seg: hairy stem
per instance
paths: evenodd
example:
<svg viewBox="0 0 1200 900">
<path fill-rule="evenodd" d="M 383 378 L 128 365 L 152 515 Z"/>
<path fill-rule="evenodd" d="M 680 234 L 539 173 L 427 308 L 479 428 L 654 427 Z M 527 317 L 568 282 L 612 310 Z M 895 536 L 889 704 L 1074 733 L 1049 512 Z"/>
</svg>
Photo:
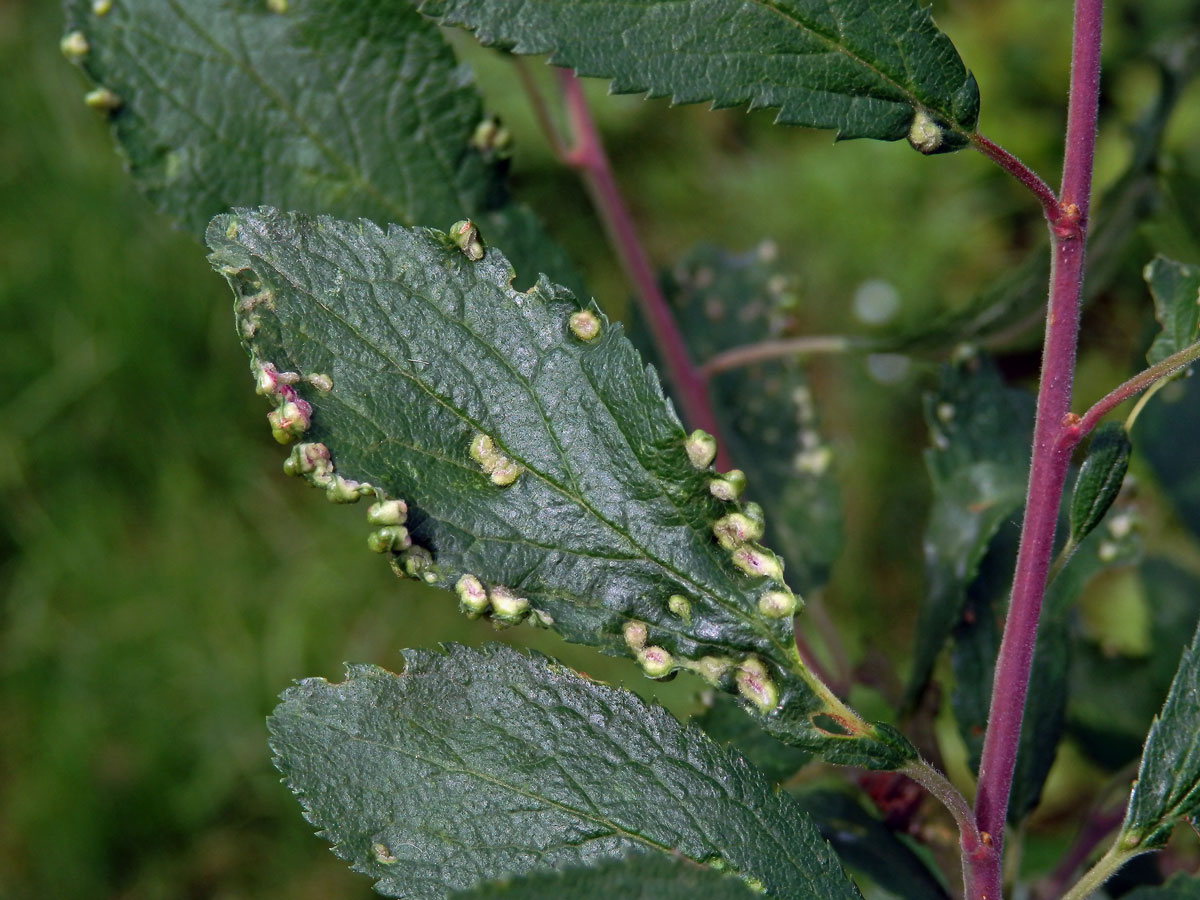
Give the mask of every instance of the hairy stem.
<svg viewBox="0 0 1200 900">
<path fill-rule="evenodd" d="M 1051 874 L 1045 878 L 1037 895 L 1048 900 L 1054 900 L 1062 896 L 1070 880 L 1084 863 L 1093 851 L 1123 820 L 1124 810 L 1119 808 L 1096 812 L 1085 821 L 1073 844 Z"/>
<path fill-rule="evenodd" d="M 707 377 L 726 371 L 769 360 L 793 358 L 804 355 L 841 353 L 862 349 L 870 349 L 870 340 L 861 338 L 837 335 L 823 336 L 818 335 L 767 340 L 735 347 L 717 354 L 700 365 L 700 372 Z"/>
<path fill-rule="evenodd" d="M 1062 895 L 1061 900 L 1086 900 L 1096 891 L 1125 863 L 1138 853 L 1125 850 L 1114 844 L 1084 875 L 1068 892 Z"/>
<path fill-rule="evenodd" d="M 968 860 L 976 858 L 985 847 L 970 806 L 964 797 L 944 775 L 922 759 L 918 758 L 908 763 L 899 770 L 921 786 L 939 801 L 950 812 L 958 827 L 960 838 L 960 850 L 963 862 L 963 876 L 967 896 L 972 896 L 970 889 Z"/>
<path fill-rule="evenodd" d="M 710 404 L 706 380 L 695 367 L 639 238 L 631 215 L 623 199 L 578 79 L 569 70 L 559 69 L 556 73 L 563 92 L 571 143 L 562 154 L 563 161 L 576 170 L 583 180 L 624 271 L 635 289 L 635 293 L 685 421 L 692 427 L 701 428 L 718 438 L 717 467 L 729 469 L 729 461 L 719 437 L 717 422 Z"/>
<path fill-rule="evenodd" d="M 1095 428 L 1101 418 L 1126 400 L 1160 383 L 1200 359 L 1200 342 L 1176 352 L 1123 383 L 1098 401 L 1075 423 L 1064 430 L 1061 440 L 1072 447 Z"/>
<path fill-rule="evenodd" d="M 1032 192 L 1042 205 L 1048 219 L 1053 219 L 1059 213 L 1059 201 L 1052 190 L 1043 179 L 1011 153 L 977 132 L 971 139 L 971 145 L 1017 179 L 1022 184 Z"/>
<path fill-rule="evenodd" d="M 989 852 L 970 862 L 969 900 L 998 900 L 1001 896 L 1001 858 L 1005 825 L 1039 619 L 1070 452 L 1061 440 L 1070 406 L 1078 337 L 1083 270 L 1098 107 L 1102 0 L 1076 0 L 1066 149 L 1059 209 L 1050 218 L 1052 270 L 1030 473 L 1025 512 L 1010 604 L 995 670 L 989 717 L 980 766 L 975 808 L 976 823 Z"/>
</svg>

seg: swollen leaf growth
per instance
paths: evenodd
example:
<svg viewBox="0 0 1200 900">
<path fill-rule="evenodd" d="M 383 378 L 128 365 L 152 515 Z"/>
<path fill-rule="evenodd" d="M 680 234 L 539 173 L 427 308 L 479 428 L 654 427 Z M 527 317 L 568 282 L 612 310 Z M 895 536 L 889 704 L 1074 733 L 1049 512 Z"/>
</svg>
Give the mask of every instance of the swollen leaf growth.
<svg viewBox="0 0 1200 900">
<path fill-rule="evenodd" d="M 907 742 L 888 728 L 863 723 L 804 668 L 795 649 L 791 617 L 776 612 L 790 595 L 778 557 L 756 542 L 762 526 L 711 491 L 710 438 L 685 433 L 657 382 L 617 326 L 590 308 L 596 329 L 578 334 L 580 303 L 544 278 L 527 292 L 515 291 L 509 262 L 491 246 L 477 260 L 440 232 L 340 222 L 265 209 L 216 218 L 208 231 L 213 263 L 235 289 L 243 337 L 262 393 L 273 402 L 272 429 L 296 445 L 287 467 L 321 488 L 331 500 L 352 502 L 366 495 L 405 503 L 404 517 L 370 544 L 391 558 L 397 571 L 457 593 L 462 610 L 510 625 L 525 620 L 553 628 L 568 639 L 636 658 L 651 678 L 686 669 L 739 696 L 776 736 L 829 758 L 875 767 L 897 767 L 914 754 Z"/>
<path fill-rule="evenodd" d="M 682 857 L 709 870 L 690 879 L 715 899 L 742 895 L 714 875 L 727 870 L 766 896 L 794 900 L 858 900 L 860 894 L 844 874 L 837 858 L 799 807 L 739 757 L 626 690 L 600 685 L 554 662 L 497 644 L 478 651 L 452 645 L 442 652 L 407 650 L 405 671 L 399 676 L 371 666 L 353 666 L 341 685 L 310 678 L 288 691 L 270 721 L 276 762 L 313 821 L 354 869 L 376 878 L 376 889 L 387 896 L 432 900 L 494 879 L 614 861 L 596 873 L 563 876 L 563 890 L 630 881 L 615 861 L 634 853 Z M 549 894 L 543 881 L 532 896 L 628 896 L 624 894 Z M 651 875 L 661 880 L 672 867 L 650 863 Z M 469 897 L 491 897 L 493 889 L 476 889 Z"/>
<path fill-rule="evenodd" d="M 623 2 L 575 2 L 571 0 L 416 0 L 421 10 L 445 23 L 466 26 L 481 42 L 524 54 L 549 54 L 550 61 L 582 75 L 609 78 L 616 93 L 643 92 L 679 103 L 710 101 L 717 107 L 777 108 L 780 123 L 835 129 L 839 138 L 908 139 L 923 154 L 961 149 L 973 134 L 979 108 L 978 88 L 952 44 L 917 0 L 837 0 L 627 0 Z"/>
</svg>

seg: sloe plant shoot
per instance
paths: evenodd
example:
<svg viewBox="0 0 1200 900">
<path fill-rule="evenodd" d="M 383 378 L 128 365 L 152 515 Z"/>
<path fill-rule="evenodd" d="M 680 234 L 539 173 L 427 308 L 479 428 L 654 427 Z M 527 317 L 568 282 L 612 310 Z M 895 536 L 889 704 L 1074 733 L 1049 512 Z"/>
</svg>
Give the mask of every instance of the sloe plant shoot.
<svg viewBox="0 0 1200 900">
<path fill-rule="evenodd" d="M 1191 20 L 1141 56 L 1159 72 L 1159 88 L 1135 134 L 1129 169 L 1092 209 L 1103 2 L 1055 3 L 1071 65 L 1061 186 L 1057 189 L 979 130 L 980 85 L 921 0 L 391 0 L 67 0 L 63 53 L 93 81 L 85 101 L 107 117 L 134 179 L 165 215 L 206 241 L 214 270 L 233 288 L 236 326 L 274 439 L 289 448 L 282 468 L 337 503 L 363 503 L 366 543 L 398 573 L 444 591 L 468 617 L 550 630 L 607 654 L 632 657 L 653 680 L 684 674 L 709 693 L 709 709 L 684 726 L 661 706 L 505 644 L 404 651 L 401 674 L 353 664 L 340 684 L 309 678 L 286 690 L 268 725 L 275 763 L 323 838 L 386 897 L 432 898 L 968 898 L 1100 896 L 1114 874 L 1136 900 L 1200 898 L 1200 878 L 1121 869 L 1200 815 L 1200 654 L 1193 633 L 1200 597 L 1173 620 L 1168 665 L 1117 667 L 1082 636 L 1075 609 L 1099 573 L 1139 564 L 1138 509 L 1127 491 L 1133 429 L 1200 356 L 1200 267 L 1158 255 L 1145 266 L 1148 366 L 1081 412 L 1072 399 L 1082 309 L 1105 289 L 1137 223 L 1138 199 L 1158 183 L 1162 136 L 1200 56 Z M 975 153 L 1016 179 L 1045 216 L 1049 243 L 973 302 L 917 327 L 842 338 L 797 334 L 780 252 L 697 251 L 658 274 L 647 257 L 576 78 L 604 78 L 617 93 L 776 111 L 777 123 L 908 145 L 923 154 Z M 822 593 L 841 542 L 836 445 L 823 433 L 804 361 L 824 352 L 933 356 L 943 361 L 925 396 L 931 505 L 922 543 L 927 592 L 909 613 L 889 597 L 888 613 L 917 621 L 908 676 L 869 719 L 847 703 L 856 670 L 827 627 L 818 642 L 796 632 L 797 615 L 828 623 Z M 449 26 L 460 26 L 515 67 L 556 156 L 580 177 L 635 292 L 640 350 L 588 295 L 568 256 L 505 184 L 512 142 L 448 42 Z M 1115 779 L 1055 865 L 1021 866 L 1017 851 L 1061 743 L 1101 743 Z M 1036 398 L 1007 382 L 984 348 L 997 348 L 1045 300 L 1045 330 Z M 1106 736 L 1135 682 L 1158 714 L 1126 752 Z M 952 781 L 941 754 L 948 740 L 965 749 Z M 551 80 L 520 56 L 544 56 L 555 69 Z M 951 735 L 931 737 L 941 700 Z M 1179 508 L 1184 528 L 1196 525 L 1195 506 Z"/>
</svg>

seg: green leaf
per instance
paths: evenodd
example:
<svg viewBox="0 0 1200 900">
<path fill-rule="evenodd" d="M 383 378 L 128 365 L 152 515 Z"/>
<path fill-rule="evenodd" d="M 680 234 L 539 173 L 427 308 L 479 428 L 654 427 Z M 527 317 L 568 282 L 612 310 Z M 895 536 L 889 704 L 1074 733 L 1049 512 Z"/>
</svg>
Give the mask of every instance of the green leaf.
<svg viewBox="0 0 1200 900">
<path fill-rule="evenodd" d="M 736 691 L 772 733 L 834 761 L 893 768 L 913 756 L 913 748 L 891 729 L 864 724 L 806 671 L 795 649 L 792 619 L 778 609 L 790 597 L 773 553 L 754 544 L 735 502 L 720 501 L 708 491 L 714 475 L 700 443 L 686 435 L 657 382 L 617 327 L 544 278 L 525 294 L 511 289 L 512 270 L 504 256 L 491 247 L 475 262 L 442 233 L 320 219 L 266 209 L 217 218 L 208 232 L 214 266 L 226 275 L 239 298 L 240 324 L 262 391 L 273 401 L 272 428 L 285 441 L 304 435 L 288 466 L 325 489 L 331 499 L 352 500 L 369 493 L 410 506 L 375 518 L 370 542 L 402 571 L 459 594 L 463 610 L 507 625 L 530 618 L 571 640 L 634 656 L 653 678 L 691 669 L 725 690 Z"/>
<path fill-rule="evenodd" d="M 483 44 L 498 45 L 519 54 L 549 54 L 551 62 L 585 75 L 611 79 L 614 93 L 643 92 L 679 103 L 710 101 L 717 107 L 779 108 L 779 123 L 836 129 L 839 138 L 901 139 L 914 130 L 925 152 L 941 152 L 965 147 L 979 114 L 978 88 L 953 46 L 917 0 L 839 0 L 836 4 L 811 0 L 627 0 L 621 3 L 568 0 L 417 0 L 421 9 L 443 22 L 467 27 Z M 923 138 L 914 119 L 931 119 Z"/>
<path fill-rule="evenodd" d="M 974 579 L 989 544 L 1001 525 L 1022 507 L 1026 483 L 1033 408 L 1032 398 L 1025 392 L 1007 388 L 991 361 L 981 356 L 971 356 L 943 368 L 939 388 L 925 397 L 925 414 L 933 445 L 924 455 L 935 494 L 924 541 L 927 590 L 919 614 L 907 701 L 910 705 L 919 695 L 945 642 L 963 610 L 967 588 Z"/>
<path fill-rule="evenodd" d="M 768 540 L 786 561 L 790 585 L 805 594 L 824 585 L 843 544 L 843 516 L 833 448 L 820 432 L 813 396 L 802 368 L 795 360 L 779 359 L 719 372 L 710 377 L 710 398 L 729 455 L 746 473 L 746 499 L 759 503 L 765 512 Z M 795 331 L 791 282 L 776 261 L 779 252 L 767 242 L 754 251 L 737 255 L 708 245 L 695 248 L 661 278 L 662 287 L 693 359 L 702 362 L 732 348 L 790 335 Z"/>
<path fill-rule="evenodd" d="M 452 895 L 452 900 L 597 900 L 751 900 L 759 895 L 742 880 L 707 867 L 702 867 L 685 859 L 662 856 L 640 855 L 625 859 L 609 861 L 593 866 L 505 879 Z"/>
<path fill-rule="evenodd" d="M 1200 340 L 1200 266 L 1184 264 L 1158 256 L 1144 268 L 1144 276 L 1152 295 L 1155 307 L 1155 315 L 1162 327 L 1162 332 L 1155 340 L 1147 354 L 1148 362 L 1153 365 Z"/>
<path fill-rule="evenodd" d="M 1140 887 L 1123 895 L 1123 900 L 1200 900 L 1200 877 L 1193 875 L 1186 875 L 1181 873 L 1175 875 L 1164 885 L 1152 887 L 1148 886 Z"/>
<path fill-rule="evenodd" d="M 691 719 L 713 740 L 736 751 L 759 769 L 775 784 L 793 775 L 811 760 L 811 754 L 786 744 L 770 735 L 742 711 L 731 697 L 723 694 L 713 694 L 710 706 L 701 714 Z"/>
<path fill-rule="evenodd" d="M 1195 819 L 1200 810 L 1200 629 L 1189 647 L 1185 650 L 1161 713 L 1150 728 L 1119 840 L 1125 849 L 1151 849 L 1165 845 L 1175 824 L 1182 819 Z"/>
<path fill-rule="evenodd" d="M 1121 489 L 1128 468 L 1131 451 L 1131 444 L 1127 433 L 1121 423 L 1106 423 L 1096 430 L 1089 443 L 1087 454 L 1076 479 L 1070 507 L 1070 542 L 1077 545 L 1102 521 Z"/>
<path fill-rule="evenodd" d="M 184 228 L 202 237 L 212 216 L 238 206 L 271 205 L 292 210 L 411 224 L 447 222 L 473 215 L 506 244 L 520 272 L 546 271 L 576 287 L 578 281 L 528 209 L 507 204 L 503 162 L 472 139 L 485 116 L 469 70 L 458 63 L 439 29 L 404 3 L 365 4 L 352 0 L 290 0 L 284 13 L 270 11 L 268 3 L 208 0 L 121 0 L 99 16 L 90 0 L 66 0 L 67 28 L 82 35 L 89 49 L 77 60 L 91 79 L 120 99 L 111 116 L 113 131 L 135 179 L 160 210 L 180 220 Z"/>
<path fill-rule="evenodd" d="M 823 836 L 830 842 L 846 866 L 867 876 L 891 895 L 906 900 L 948 900 L 949 894 L 939 877 L 902 837 L 865 809 L 860 802 L 843 790 L 827 789 L 804 790 L 792 796 L 814 820 Z"/>
<path fill-rule="evenodd" d="M 553 661 L 497 644 L 477 650 L 452 645 L 442 653 L 407 649 L 402 676 L 371 666 L 352 666 L 341 685 L 311 678 L 288 690 L 269 722 L 277 766 L 337 855 L 377 880 L 376 889 L 387 896 L 431 899 L 507 876 L 599 863 L 639 852 L 682 856 L 713 869 L 728 869 L 775 897 L 851 900 L 860 897 L 832 851 L 799 809 L 738 757 L 626 690 L 595 683 Z"/>
</svg>

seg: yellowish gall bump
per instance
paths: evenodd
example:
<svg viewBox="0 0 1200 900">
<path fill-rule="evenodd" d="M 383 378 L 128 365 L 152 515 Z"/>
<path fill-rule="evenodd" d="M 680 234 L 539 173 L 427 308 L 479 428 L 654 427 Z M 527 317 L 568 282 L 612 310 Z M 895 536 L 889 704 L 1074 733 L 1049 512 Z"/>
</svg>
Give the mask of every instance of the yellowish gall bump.
<svg viewBox="0 0 1200 900">
<path fill-rule="evenodd" d="M 401 525 L 405 523 L 407 518 L 407 504 L 402 500 L 384 500 L 372 504 L 368 509 L 366 514 L 368 523 L 372 525 L 383 526 Z"/>
<path fill-rule="evenodd" d="M 476 226 L 469 219 L 457 222 L 450 228 L 450 237 L 467 258 L 472 261 L 477 261 L 483 258 L 485 251 L 484 245 Z"/>
<path fill-rule="evenodd" d="M 670 674 L 675 664 L 673 656 L 664 648 L 656 646 L 649 646 L 642 649 L 638 654 L 638 660 L 647 676 L 651 678 L 662 678 Z"/>
<path fill-rule="evenodd" d="M 764 617 L 776 619 L 790 618 L 796 614 L 799 603 L 798 599 L 791 591 L 768 591 L 760 596 L 757 606 L 759 611 Z"/>
<path fill-rule="evenodd" d="M 783 582 L 782 565 L 776 556 L 770 551 L 755 545 L 744 545 L 734 549 L 731 556 L 733 564 L 748 575 L 769 578 Z"/>
<path fill-rule="evenodd" d="M 908 135 L 908 141 L 913 148 L 926 155 L 934 153 L 940 148 L 944 139 L 944 130 L 929 115 L 924 109 L 917 108 Z"/>
<path fill-rule="evenodd" d="M 668 608 L 671 613 L 687 621 L 690 621 L 691 610 L 690 606 L 690 602 L 684 595 L 675 594 L 668 597 Z"/>
<path fill-rule="evenodd" d="M 648 636 L 647 626 L 643 622 L 631 621 L 624 626 L 623 635 L 627 646 L 632 650 L 639 651 L 645 646 Z"/>
<path fill-rule="evenodd" d="M 735 680 L 739 693 L 763 713 L 770 713 L 779 704 L 779 694 L 778 689 L 770 678 L 766 668 L 761 661 L 754 657 L 749 657 L 739 665 L 735 676 Z"/>
<path fill-rule="evenodd" d="M 103 16 L 111 11 L 113 4 L 113 0 L 94 0 L 92 7 L 93 13 L 98 16 Z"/>
<path fill-rule="evenodd" d="M 714 686 L 719 686 L 721 682 L 728 674 L 733 665 L 733 661 L 725 657 L 704 656 L 691 667 L 695 673 Z"/>
<path fill-rule="evenodd" d="M 731 502 L 737 499 L 744 490 L 746 482 L 744 471 L 737 469 L 733 469 L 723 475 L 713 479 L 709 484 L 710 493 L 718 499 L 727 502 Z"/>
<path fill-rule="evenodd" d="M 101 87 L 93 90 L 86 94 L 84 99 L 87 106 L 91 108 L 107 112 L 114 112 L 122 106 L 122 101 L 119 96 L 107 88 Z"/>
<path fill-rule="evenodd" d="M 742 513 L 732 513 L 718 519 L 712 526 L 713 533 L 721 547 L 731 550 L 745 543 L 761 538 L 763 533 L 763 527 L 761 523 Z"/>
<path fill-rule="evenodd" d="M 519 622 L 529 611 L 529 600 L 518 596 L 508 588 L 502 587 L 495 587 L 489 593 L 493 616 L 507 622 Z"/>
<path fill-rule="evenodd" d="M 508 457 L 501 456 L 497 463 L 490 473 L 490 481 L 499 486 L 508 486 L 514 483 L 524 471 L 524 467 L 511 461 Z"/>
<path fill-rule="evenodd" d="M 287 12 L 288 6 L 288 0 L 267 0 L 266 5 L 268 10 L 275 13 L 283 13 Z"/>
<path fill-rule="evenodd" d="M 87 56 L 90 51 L 90 45 L 86 37 L 82 32 L 77 30 L 65 35 L 60 42 L 60 49 L 65 58 L 73 62 L 78 62 Z"/>
<path fill-rule="evenodd" d="M 368 537 L 368 547 L 373 551 L 378 553 L 395 552 L 408 548 L 412 542 L 407 529 L 402 526 L 389 526 L 372 531 Z"/>
<path fill-rule="evenodd" d="M 597 339 L 601 332 L 601 324 L 599 318 L 589 310 L 580 310 L 572 315 L 569 320 L 569 326 L 572 333 L 580 340 L 587 342 Z"/>
<path fill-rule="evenodd" d="M 690 463 L 697 469 L 704 469 L 711 465 L 717 454 L 717 444 L 714 437 L 701 429 L 696 429 L 685 439 L 685 447 Z"/>
<path fill-rule="evenodd" d="M 475 575 L 465 574 L 457 580 L 455 587 L 462 609 L 469 615 L 476 617 L 484 613 L 488 609 L 489 603 L 488 595 L 482 583 Z"/>
</svg>

